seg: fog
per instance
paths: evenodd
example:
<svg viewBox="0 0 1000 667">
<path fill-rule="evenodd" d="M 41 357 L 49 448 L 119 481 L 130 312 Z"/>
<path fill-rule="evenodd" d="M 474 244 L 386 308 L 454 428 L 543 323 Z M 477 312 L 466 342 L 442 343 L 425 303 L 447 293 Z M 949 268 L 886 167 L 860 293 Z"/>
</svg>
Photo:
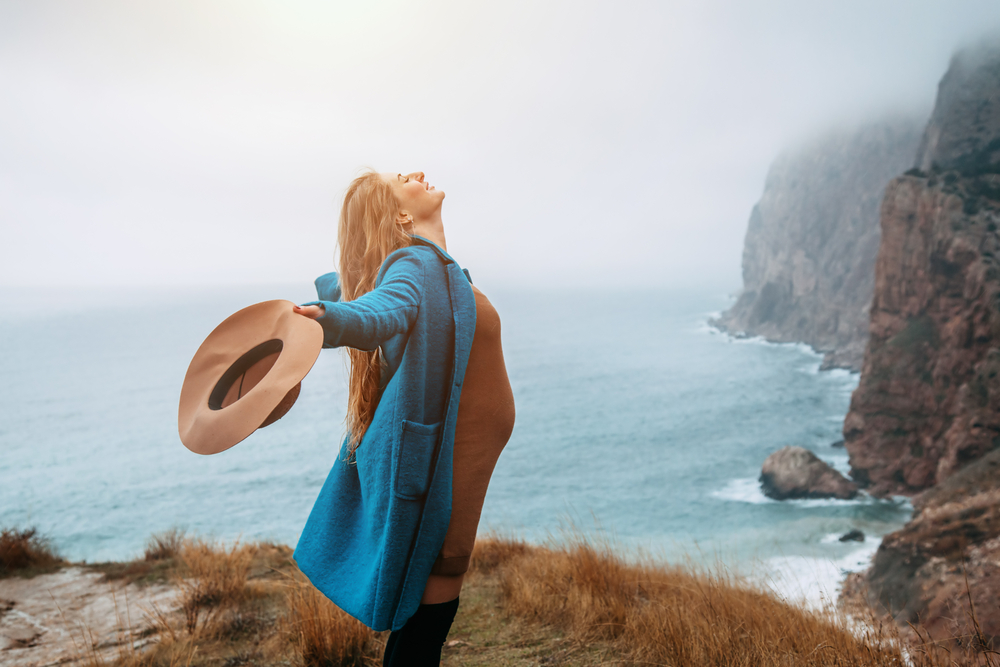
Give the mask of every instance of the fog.
<svg viewBox="0 0 1000 667">
<path fill-rule="evenodd" d="M 897 112 L 929 116 L 937 86 L 954 49 L 1000 26 L 1000 3 L 958 2 L 530 2 L 43 2 L 7 0 L 0 7 L 0 286 L 214 285 L 307 281 L 332 268 L 336 216 L 345 186 L 364 167 L 403 172 L 418 170 L 447 195 L 443 208 L 450 252 L 487 291 L 492 287 L 739 287 L 742 244 L 750 209 L 760 195 L 768 166 L 778 153 L 819 133 Z"/>
</svg>

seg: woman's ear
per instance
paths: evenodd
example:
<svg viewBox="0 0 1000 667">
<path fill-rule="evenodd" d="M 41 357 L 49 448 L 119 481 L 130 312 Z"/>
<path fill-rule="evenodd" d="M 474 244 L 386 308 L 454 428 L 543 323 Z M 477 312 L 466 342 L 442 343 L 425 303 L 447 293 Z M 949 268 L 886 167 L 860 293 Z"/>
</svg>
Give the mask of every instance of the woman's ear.
<svg viewBox="0 0 1000 667">
<path fill-rule="evenodd" d="M 405 210 L 400 210 L 397 216 L 397 223 L 403 226 L 409 225 L 413 223 L 413 216 Z"/>
</svg>

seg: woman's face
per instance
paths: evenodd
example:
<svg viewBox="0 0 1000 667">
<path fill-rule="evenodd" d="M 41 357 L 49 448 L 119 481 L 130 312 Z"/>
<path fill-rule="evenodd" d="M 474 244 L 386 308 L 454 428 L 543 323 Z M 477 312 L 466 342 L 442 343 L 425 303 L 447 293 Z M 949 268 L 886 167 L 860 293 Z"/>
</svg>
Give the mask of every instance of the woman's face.
<svg viewBox="0 0 1000 667">
<path fill-rule="evenodd" d="M 389 173 L 381 173 L 381 177 L 390 183 L 402 210 L 417 219 L 427 219 L 438 212 L 445 196 L 444 192 L 436 189 L 425 181 L 423 172 L 415 172 L 408 174 Z"/>
</svg>

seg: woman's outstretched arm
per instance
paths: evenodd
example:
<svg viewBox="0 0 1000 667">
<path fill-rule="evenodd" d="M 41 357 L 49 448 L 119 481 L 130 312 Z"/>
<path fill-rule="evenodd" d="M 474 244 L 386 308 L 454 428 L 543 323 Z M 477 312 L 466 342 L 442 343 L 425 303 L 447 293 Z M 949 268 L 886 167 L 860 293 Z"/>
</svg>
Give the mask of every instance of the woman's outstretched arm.
<svg viewBox="0 0 1000 667">
<path fill-rule="evenodd" d="M 378 286 L 370 292 L 352 301 L 314 301 L 295 308 L 296 312 L 316 320 L 324 327 L 324 347 L 346 346 L 366 350 L 373 350 L 394 336 L 409 330 L 416 318 L 424 281 L 423 266 L 416 252 L 396 251 L 388 258 Z"/>
</svg>

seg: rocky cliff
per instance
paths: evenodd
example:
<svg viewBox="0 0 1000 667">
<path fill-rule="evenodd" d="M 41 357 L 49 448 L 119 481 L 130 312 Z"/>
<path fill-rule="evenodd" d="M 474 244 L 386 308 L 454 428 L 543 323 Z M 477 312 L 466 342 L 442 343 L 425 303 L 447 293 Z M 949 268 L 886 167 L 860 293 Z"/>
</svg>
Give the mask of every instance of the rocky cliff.
<svg viewBox="0 0 1000 667">
<path fill-rule="evenodd" d="M 979 45 L 959 52 L 953 58 L 946 74 L 940 83 L 935 108 L 921 141 L 916 167 L 925 172 L 953 169 L 965 173 L 997 173 L 1000 169 L 1000 72 L 1000 48 L 997 44 L 1000 36 L 995 36 Z"/>
<path fill-rule="evenodd" d="M 881 211 L 881 241 L 875 268 L 875 289 L 871 306 L 870 338 L 864 357 L 861 377 L 843 428 L 854 479 L 875 495 L 913 494 L 942 481 L 955 471 L 1000 445 L 1000 236 L 1000 73 L 1000 50 L 977 50 L 957 55 L 942 82 L 932 119 L 926 130 L 919 159 L 930 171 L 915 169 L 888 185 Z M 983 134 L 983 128 L 993 128 L 994 138 Z"/>
<path fill-rule="evenodd" d="M 940 86 L 935 109 L 922 140 L 917 167 L 888 185 L 881 211 L 881 244 L 877 255 L 869 337 L 859 383 L 843 428 L 854 479 L 874 495 L 915 494 L 915 515 L 903 529 L 884 538 L 866 580 L 869 600 L 887 607 L 900 622 L 918 623 L 938 638 L 972 633 L 971 613 L 974 607 L 986 638 L 1000 638 L 1000 477 L 1000 155 L 1000 47 L 982 46 L 956 54 Z"/>
<path fill-rule="evenodd" d="M 1000 638 L 1000 522 L 1000 452 L 998 448 L 916 499 L 914 516 L 903 529 L 884 537 L 863 587 L 869 592 L 870 602 L 890 611 L 901 624 L 918 624 L 937 639 L 971 635 L 970 613 L 974 610 L 983 633 L 995 641 Z"/>
<path fill-rule="evenodd" d="M 882 240 L 876 265 L 870 335 L 858 387 L 853 394 L 843 433 L 855 481 L 875 495 L 913 494 L 940 482 L 958 469 L 1000 445 L 1000 268 L 997 258 L 1000 253 L 1000 175 L 961 176 L 955 172 L 927 176 L 909 175 L 895 180 L 888 186 L 882 211 Z"/>
<path fill-rule="evenodd" d="M 872 294 L 875 258 L 879 244 L 879 206 L 886 183 L 912 165 L 921 137 L 922 119 L 896 117 L 849 131 L 836 132 L 802 149 L 781 155 L 770 168 L 762 197 L 751 213 L 743 250 L 743 289 L 733 307 L 711 323 L 727 331 L 759 335 L 776 342 L 803 341 L 825 354 L 824 367 L 860 368 L 868 333 L 868 309 Z"/>
</svg>

